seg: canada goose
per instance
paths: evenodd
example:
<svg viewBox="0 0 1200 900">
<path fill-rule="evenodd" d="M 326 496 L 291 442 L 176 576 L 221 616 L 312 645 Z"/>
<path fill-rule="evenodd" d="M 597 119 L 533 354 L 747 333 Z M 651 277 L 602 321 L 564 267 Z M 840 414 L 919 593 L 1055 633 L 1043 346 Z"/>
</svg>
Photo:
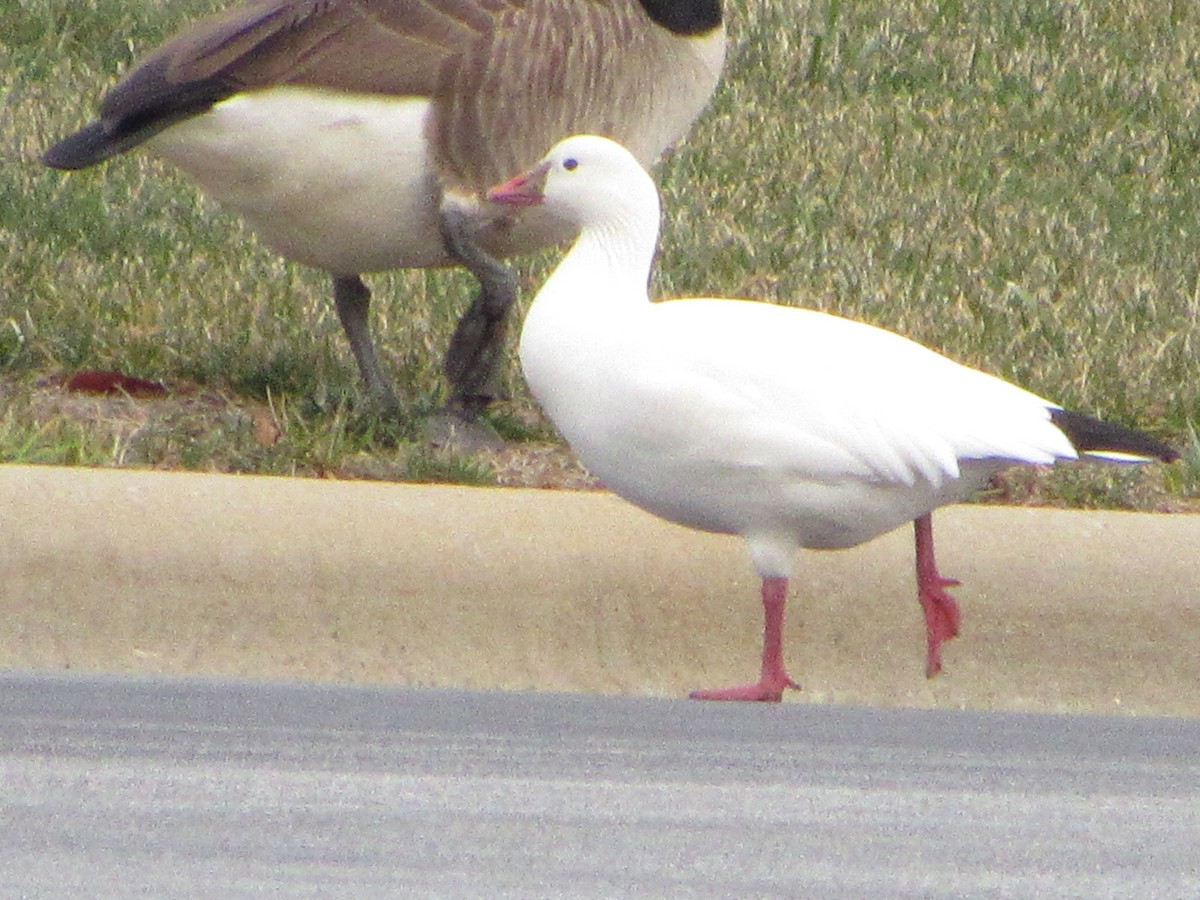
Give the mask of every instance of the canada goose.
<svg viewBox="0 0 1200 900">
<path fill-rule="evenodd" d="M 186 172 L 212 197 L 241 214 L 267 245 L 285 257 L 332 273 L 335 305 L 370 395 L 393 413 L 399 404 L 373 348 L 367 316 L 370 294 L 360 274 L 390 269 L 463 264 L 479 279 L 480 293 L 455 330 L 444 365 L 452 390 L 446 411 L 470 421 L 497 395 L 497 365 L 505 315 L 515 296 L 515 278 L 496 258 L 566 240 L 572 233 L 549 216 L 512 217 L 480 200 L 483 189 L 536 161 L 548 145 L 574 131 L 593 131 L 619 138 L 647 165 L 687 130 L 715 89 L 726 50 L 721 0 L 253 0 L 193 24 L 144 58 L 104 98 L 99 119 L 53 146 L 42 157 L 46 165 L 63 170 L 83 169 L 140 145 Z"/>
<path fill-rule="evenodd" d="M 555 146 L 539 167 L 488 192 L 492 201 L 518 208 L 542 206 L 579 228 L 579 237 L 532 302 L 521 332 L 519 355 L 529 388 L 590 471 L 615 493 L 658 516 L 693 528 L 744 536 L 761 580 L 765 623 L 761 679 L 753 684 L 692 694 L 699 699 L 778 701 L 790 685 L 782 655 L 783 610 L 796 548 L 835 549 L 853 547 L 912 520 L 915 526 L 918 592 L 927 629 L 926 674 L 941 670 L 941 641 L 958 634 L 959 609 L 935 563 L 931 510 L 966 498 L 998 471 L 1014 464 L 1045 464 L 1086 454 L 1113 461 L 1174 460 L 1175 450 L 1139 432 L 1073 413 L 998 378 L 966 367 L 893 332 L 820 312 L 749 301 L 712 298 L 649 302 L 647 287 L 659 226 L 659 200 L 654 184 L 635 158 L 616 143 L 596 136 L 577 136 Z"/>
</svg>

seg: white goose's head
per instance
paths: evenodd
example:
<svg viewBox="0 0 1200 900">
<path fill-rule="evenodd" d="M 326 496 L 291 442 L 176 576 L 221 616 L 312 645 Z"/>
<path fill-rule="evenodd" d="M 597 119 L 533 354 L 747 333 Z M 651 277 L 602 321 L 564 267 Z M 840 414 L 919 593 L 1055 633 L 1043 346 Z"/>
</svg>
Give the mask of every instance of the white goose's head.
<svg viewBox="0 0 1200 900">
<path fill-rule="evenodd" d="M 540 164 L 532 170 L 491 189 L 487 197 L 494 203 L 512 207 L 542 206 L 558 218 L 580 229 L 615 227 L 658 228 L 659 202 L 657 189 L 651 177 L 630 152 L 617 142 L 594 135 L 577 135 L 565 139 L 554 146 Z"/>
</svg>

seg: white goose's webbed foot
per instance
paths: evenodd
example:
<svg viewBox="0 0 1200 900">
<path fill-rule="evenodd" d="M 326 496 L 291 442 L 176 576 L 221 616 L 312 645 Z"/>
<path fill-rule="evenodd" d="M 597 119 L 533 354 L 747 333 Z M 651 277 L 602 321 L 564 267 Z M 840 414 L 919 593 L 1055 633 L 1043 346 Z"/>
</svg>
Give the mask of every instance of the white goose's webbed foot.
<svg viewBox="0 0 1200 900">
<path fill-rule="evenodd" d="M 690 693 L 690 699 L 705 700 L 755 702 L 781 702 L 784 689 L 799 689 L 799 685 L 787 674 L 783 659 L 783 624 L 788 584 L 787 578 L 765 577 L 762 583 L 762 599 L 764 610 L 764 633 L 761 672 L 759 682 L 720 689 L 697 690 Z"/>
<path fill-rule="evenodd" d="M 943 577 L 938 570 L 935 558 L 931 514 L 925 514 L 914 521 L 918 598 L 924 612 L 927 640 L 927 654 L 926 677 L 932 678 L 941 672 L 942 666 L 941 646 L 944 641 L 956 637 L 959 633 L 961 618 L 960 608 L 956 600 L 946 589 L 960 584 L 956 579 Z"/>
</svg>

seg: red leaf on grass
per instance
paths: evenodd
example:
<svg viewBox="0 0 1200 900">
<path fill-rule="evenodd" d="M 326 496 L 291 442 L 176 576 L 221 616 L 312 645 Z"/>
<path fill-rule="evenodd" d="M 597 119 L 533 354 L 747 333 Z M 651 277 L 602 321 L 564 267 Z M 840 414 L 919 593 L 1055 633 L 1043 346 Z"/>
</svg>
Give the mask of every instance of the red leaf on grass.
<svg viewBox="0 0 1200 900">
<path fill-rule="evenodd" d="M 139 397 L 162 396 L 167 394 L 166 388 L 160 383 L 125 375 L 117 371 L 93 370 L 85 370 L 75 374 L 65 383 L 68 391 L 107 394 L 126 394 Z"/>
</svg>

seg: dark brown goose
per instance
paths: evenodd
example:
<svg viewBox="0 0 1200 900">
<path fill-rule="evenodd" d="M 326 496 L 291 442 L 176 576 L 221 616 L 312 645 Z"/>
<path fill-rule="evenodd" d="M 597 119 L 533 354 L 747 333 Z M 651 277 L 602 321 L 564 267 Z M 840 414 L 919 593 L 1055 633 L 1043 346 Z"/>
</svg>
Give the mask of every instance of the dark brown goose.
<svg viewBox="0 0 1200 900">
<path fill-rule="evenodd" d="M 725 56 L 721 0 L 255 0 L 194 24 L 140 61 L 104 98 L 99 119 L 47 150 L 42 160 L 54 169 L 79 170 L 141 145 L 189 174 L 211 197 L 239 212 L 269 246 L 284 257 L 331 272 L 336 306 L 369 393 L 387 410 L 400 406 L 375 353 L 367 319 L 370 294 L 360 275 L 395 268 L 465 265 L 480 280 L 480 294 L 459 323 L 446 356 L 450 420 L 473 420 L 497 394 L 497 360 L 516 281 L 497 259 L 566 239 L 572 231 L 538 210 L 517 219 L 482 200 L 485 188 L 535 163 L 547 146 L 574 132 L 593 132 L 614 137 L 647 164 L 687 130 L 714 91 Z"/>
</svg>

